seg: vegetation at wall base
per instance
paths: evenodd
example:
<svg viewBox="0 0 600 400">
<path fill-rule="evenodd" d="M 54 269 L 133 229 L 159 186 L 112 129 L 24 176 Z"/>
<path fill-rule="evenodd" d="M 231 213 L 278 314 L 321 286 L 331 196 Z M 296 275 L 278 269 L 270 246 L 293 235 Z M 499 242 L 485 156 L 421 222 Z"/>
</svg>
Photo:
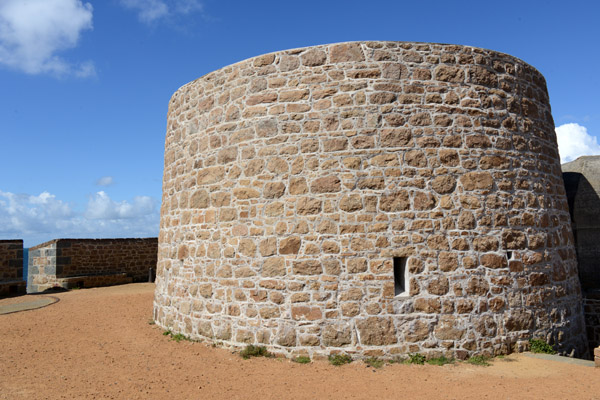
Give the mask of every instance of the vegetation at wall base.
<svg viewBox="0 0 600 400">
<path fill-rule="evenodd" d="M 248 359 L 252 357 L 272 357 L 272 354 L 268 352 L 265 346 L 248 345 L 240 352 L 240 356 L 244 359 Z"/>
<path fill-rule="evenodd" d="M 351 363 L 353 361 L 351 357 L 349 355 L 345 354 L 336 354 L 334 355 L 329 355 L 328 359 L 329 359 L 330 364 L 335 365 L 333 366 L 338 366 Z"/>
<path fill-rule="evenodd" d="M 407 359 L 405 361 L 406 364 L 413 364 L 422 365 L 425 363 L 426 357 L 423 355 L 419 353 L 414 353 L 416 354 L 409 354 Z"/>
<path fill-rule="evenodd" d="M 531 352 L 535 353 L 550 354 L 556 354 L 556 352 L 553 348 L 552 346 L 542 339 L 531 339 L 529 340 L 530 348 Z"/>
<path fill-rule="evenodd" d="M 489 366 L 491 364 L 488 362 L 491 358 L 483 355 L 477 355 L 469 358 L 466 362 L 473 365 L 485 366 Z"/>
<path fill-rule="evenodd" d="M 384 360 L 379 359 L 375 357 L 371 357 L 369 358 L 364 360 L 364 362 L 367 366 L 372 367 L 377 369 L 381 368 L 384 364 Z"/>
<path fill-rule="evenodd" d="M 441 366 L 447 364 L 452 364 L 456 361 L 452 358 L 448 358 L 444 356 L 440 356 L 442 357 L 433 358 L 426 361 L 428 364 Z"/>
<path fill-rule="evenodd" d="M 307 364 L 311 362 L 311 361 L 310 357 L 306 356 L 297 356 L 299 357 L 292 358 L 292 362 L 303 364 Z"/>
<path fill-rule="evenodd" d="M 170 336 L 172 341 L 179 342 L 183 340 L 188 341 L 192 341 L 190 338 L 180 333 L 174 334 L 171 330 L 167 330 L 163 332 L 164 337 L 165 336 Z"/>
<path fill-rule="evenodd" d="M 186 336 L 180 333 L 172 335 L 171 334 L 171 339 L 177 342 L 179 342 L 183 340 L 189 340 Z"/>
</svg>

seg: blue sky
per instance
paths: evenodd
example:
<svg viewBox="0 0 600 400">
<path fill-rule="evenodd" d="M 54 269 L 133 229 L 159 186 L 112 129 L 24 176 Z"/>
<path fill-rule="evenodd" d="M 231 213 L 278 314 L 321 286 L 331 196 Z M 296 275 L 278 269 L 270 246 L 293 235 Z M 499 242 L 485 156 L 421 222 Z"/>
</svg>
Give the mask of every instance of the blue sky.
<svg viewBox="0 0 600 400">
<path fill-rule="evenodd" d="M 23 238 L 27 247 L 58 237 L 114 237 L 157 236 L 158 230 L 167 106 L 171 95 L 182 85 L 216 69 L 253 56 L 284 49 L 352 40 L 386 40 L 454 43 L 492 49 L 514 55 L 534 66 L 546 77 L 563 161 L 585 154 L 600 154 L 599 72 L 600 3 L 591 1 L 511 1 L 495 2 L 473 1 L 319 1 L 133 0 L 0 0 L 0 143 L 0 239 Z"/>
</svg>

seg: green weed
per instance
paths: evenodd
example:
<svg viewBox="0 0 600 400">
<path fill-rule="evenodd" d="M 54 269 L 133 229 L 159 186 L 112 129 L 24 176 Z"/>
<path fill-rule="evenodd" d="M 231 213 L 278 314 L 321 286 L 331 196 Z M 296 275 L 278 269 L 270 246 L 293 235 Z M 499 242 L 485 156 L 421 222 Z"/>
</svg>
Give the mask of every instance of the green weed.
<svg viewBox="0 0 600 400">
<path fill-rule="evenodd" d="M 171 330 L 167 330 L 163 332 L 164 337 L 165 336 L 170 336 L 173 341 L 179 342 L 183 340 L 189 341 L 193 341 L 191 339 L 184 335 L 180 333 L 174 334 Z"/>
<path fill-rule="evenodd" d="M 444 356 L 440 356 L 442 357 L 433 358 L 426 361 L 428 364 L 441 366 L 447 364 L 452 364 L 456 361 L 452 358 L 448 358 Z"/>
<path fill-rule="evenodd" d="M 490 360 L 490 358 L 486 356 L 482 355 L 477 355 L 469 358 L 466 362 L 473 365 L 485 366 L 489 366 L 490 365 L 488 361 Z"/>
<path fill-rule="evenodd" d="M 535 353 L 552 354 L 556 354 L 556 352 L 551 345 L 548 344 L 548 343 L 541 339 L 529 339 L 530 347 L 531 352 Z"/>
<path fill-rule="evenodd" d="M 376 368 L 377 369 L 381 368 L 384 364 L 384 360 L 379 359 L 375 357 L 371 357 L 371 358 L 366 359 L 365 358 L 364 363 L 370 367 Z"/>
<path fill-rule="evenodd" d="M 176 334 L 172 334 L 171 336 L 171 339 L 177 342 L 179 342 L 183 340 L 189 340 L 186 336 L 180 333 Z"/>
<path fill-rule="evenodd" d="M 297 357 L 292 359 L 293 362 L 303 364 L 307 364 L 311 362 L 311 361 L 310 357 L 306 356 L 299 356 Z"/>
<path fill-rule="evenodd" d="M 351 363 L 353 361 L 351 357 L 349 355 L 345 354 L 334 354 L 336 355 L 331 355 L 328 357 L 330 364 L 335 365 L 333 366 L 338 366 Z"/>
<path fill-rule="evenodd" d="M 261 346 L 249 345 L 247 347 L 240 352 L 241 357 L 245 359 L 248 359 L 252 357 L 271 357 L 272 355 L 267 350 L 265 346 Z"/>
<path fill-rule="evenodd" d="M 407 359 L 405 361 L 406 364 L 413 364 L 422 365 L 424 364 L 426 359 L 425 356 L 419 353 L 414 353 L 416 354 L 409 354 Z"/>
</svg>

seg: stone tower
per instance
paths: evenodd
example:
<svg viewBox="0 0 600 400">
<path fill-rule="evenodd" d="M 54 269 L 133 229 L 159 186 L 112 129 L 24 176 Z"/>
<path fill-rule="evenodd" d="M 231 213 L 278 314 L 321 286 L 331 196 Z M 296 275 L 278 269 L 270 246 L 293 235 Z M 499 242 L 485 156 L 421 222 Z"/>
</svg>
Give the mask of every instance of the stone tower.
<svg viewBox="0 0 600 400">
<path fill-rule="evenodd" d="M 528 338 L 544 338 L 564 353 L 587 351 L 574 247 L 545 80 L 533 67 L 509 55 L 466 46 L 396 42 L 352 42 L 289 50 L 256 57 L 212 72 L 178 89 L 169 104 L 154 316 L 158 325 L 188 336 L 235 346 L 258 343 L 285 355 L 323 356 L 338 350 L 361 356 L 391 356 L 419 352 L 430 357 L 444 355 L 462 358 L 475 354 L 502 354 L 526 348 Z"/>
</svg>

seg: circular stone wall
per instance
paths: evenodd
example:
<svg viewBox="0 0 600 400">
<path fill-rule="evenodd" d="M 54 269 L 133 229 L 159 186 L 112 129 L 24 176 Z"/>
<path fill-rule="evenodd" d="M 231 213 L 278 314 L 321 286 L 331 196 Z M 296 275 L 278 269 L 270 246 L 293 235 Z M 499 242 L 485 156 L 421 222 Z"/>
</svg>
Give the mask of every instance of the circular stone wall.
<svg viewBox="0 0 600 400">
<path fill-rule="evenodd" d="M 563 352 L 586 351 L 577 268 L 554 130 L 544 78 L 535 69 L 514 57 L 487 50 L 455 45 L 393 42 L 354 42 L 283 51 L 246 60 L 211 73 L 177 90 L 169 104 L 154 316 L 158 325 L 174 332 L 227 345 L 264 344 L 273 352 L 322 356 L 339 350 L 360 356 L 393 356 L 419 352 L 430 357 L 444 355 L 462 358 L 475 354 L 500 354 L 526 348 L 528 338 L 544 338 Z"/>
</svg>

